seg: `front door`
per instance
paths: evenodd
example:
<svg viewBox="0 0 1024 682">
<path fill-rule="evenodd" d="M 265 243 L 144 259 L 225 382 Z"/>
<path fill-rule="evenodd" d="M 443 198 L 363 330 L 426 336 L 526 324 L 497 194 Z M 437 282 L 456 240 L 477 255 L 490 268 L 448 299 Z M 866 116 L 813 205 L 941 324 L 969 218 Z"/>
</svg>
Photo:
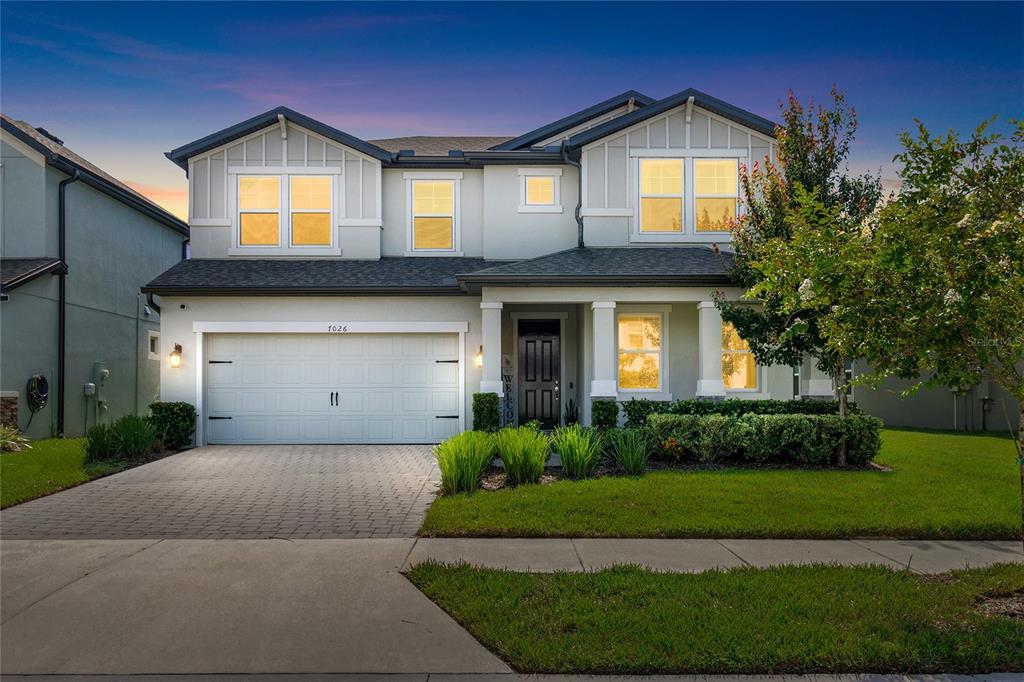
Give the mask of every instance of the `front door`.
<svg viewBox="0 0 1024 682">
<path fill-rule="evenodd" d="M 551 429 L 560 424 L 560 320 L 518 320 L 518 409 L 519 425 L 534 420 L 541 422 L 542 428 Z"/>
</svg>

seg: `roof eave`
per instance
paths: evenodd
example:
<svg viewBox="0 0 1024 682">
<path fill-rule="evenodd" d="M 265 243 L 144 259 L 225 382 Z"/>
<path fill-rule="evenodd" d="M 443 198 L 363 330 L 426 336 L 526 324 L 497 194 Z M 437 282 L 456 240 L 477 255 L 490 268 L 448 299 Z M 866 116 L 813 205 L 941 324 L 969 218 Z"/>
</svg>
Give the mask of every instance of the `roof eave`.
<svg viewBox="0 0 1024 682">
<path fill-rule="evenodd" d="M 635 275 L 480 275 L 468 274 L 458 276 L 459 282 L 468 285 L 552 286 L 603 285 L 631 287 L 670 286 L 704 286 L 735 285 L 734 281 L 727 275 L 676 275 L 672 276 L 656 275 L 639 276 Z"/>
<path fill-rule="evenodd" d="M 67 265 L 56 259 L 53 261 L 42 265 L 32 270 L 10 280 L 2 285 L 2 294 L 6 294 L 15 289 L 26 284 L 43 275 L 51 272 L 55 274 L 67 274 Z"/>
<path fill-rule="evenodd" d="M 590 119 L 627 104 L 631 98 L 641 107 L 653 104 L 656 100 L 634 90 L 630 90 L 567 116 L 491 148 L 495 151 L 510 151 L 528 147 L 539 141 L 558 134 Z"/>
<path fill-rule="evenodd" d="M 141 288 L 141 293 L 165 296 L 282 296 L 379 295 L 465 295 L 466 291 L 458 285 L 446 286 L 415 286 L 345 287 L 238 287 L 171 286 L 146 285 Z"/>
</svg>

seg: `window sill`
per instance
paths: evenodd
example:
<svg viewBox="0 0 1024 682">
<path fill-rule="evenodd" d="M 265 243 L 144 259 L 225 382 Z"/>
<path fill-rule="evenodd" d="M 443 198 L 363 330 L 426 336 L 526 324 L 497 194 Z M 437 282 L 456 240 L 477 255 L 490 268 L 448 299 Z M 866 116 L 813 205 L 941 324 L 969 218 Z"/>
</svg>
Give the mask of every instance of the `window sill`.
<svg viewBox="0 0 1024 682">
<path fill-rule="evenodd" d="M 241 257 L 300 257 L 304 258 L 319 257 L 336 257 L 342 255 L 342 249 L 338 247 L 300 248 L 281 248 L 275 247 L 271 248 L 249 247 L 233 247 L 228 250 L 228 256 Z"/>
<path fill-rule="evenodd" d="M 767 400 L 771 399 L 771 393 L 758 390 L 737 390 L 726 390 L 725 397 L 749 400 Z"/>
<path fill-rule="evenodd" d="M 547 205 L 521 205 L 517 207 L 519 213 L 536 213 L 559 214 L 563 212 L 563 206 Z"/>
<path fill-rule="evenodd" d="M 420 251 L 407 251 L 402 255 L 405 257 L 462 257 L 465 255 L 460 251 L 443 251 L 439 250 L 437 251 L 424 250 Z"/>
</svg>

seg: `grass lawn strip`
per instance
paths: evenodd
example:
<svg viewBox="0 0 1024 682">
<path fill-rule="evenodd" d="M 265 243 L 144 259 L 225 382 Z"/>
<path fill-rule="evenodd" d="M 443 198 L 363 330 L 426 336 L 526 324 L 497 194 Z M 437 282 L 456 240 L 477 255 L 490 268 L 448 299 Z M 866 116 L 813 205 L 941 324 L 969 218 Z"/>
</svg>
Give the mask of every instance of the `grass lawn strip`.
<svg viewBox="0 0 1024 682">
<path fill-rule="evenodd" d="M 123 470 L 130 465 L 126 462 L 102 462 L 91 464 L 85 464 L 84 439 L 48 439 L 31 442 L 31 448 L 20 452 L 12 452 L 0 454 L 0 508 L 4 508 L 78 485 L 103 476 Z"/>
<path fill-rule="evenodd" d="M 428 563 L 414 567 L 407 575 L 413 583 L 490 649 L 521 673 L 592 673 L 596 674 L 709 673 L 745 674 L 890 672 L 939 673 L 974 673 L 1024 670 L 1024 620 L 989 613 L 978 604 L 983 597 L 1003 597 L 1024 591 L 1024 566 L 1006 564 L 927 577 L 881 567 L 791 566 L 766 569 L 744 568 L 695 574 L 667 574 L 627 566 L 593 573 L 534 574 Z"/>
<path fill-rule="evenodd" d="M 930 539 L 1018 539 L 1021 503 L 1013 442 L 1001 437 L 897 430 L 885 430 L 879 462 L 893 471 L 805 469 L 728 469 L 655 472 L 639 478 L 607 477 L 577 482 L 569 481 L 439 498 L 431 505 L 420 532 L 421 536 L 538 537 L 844 538 L 851 537 L 888 537 Z"/>
</svg>

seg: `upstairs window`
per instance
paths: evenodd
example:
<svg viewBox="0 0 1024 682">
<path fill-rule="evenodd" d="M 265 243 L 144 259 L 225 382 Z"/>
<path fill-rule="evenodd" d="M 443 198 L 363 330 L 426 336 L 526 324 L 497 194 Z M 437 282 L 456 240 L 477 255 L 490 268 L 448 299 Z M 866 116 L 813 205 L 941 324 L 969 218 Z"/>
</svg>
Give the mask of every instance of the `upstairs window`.
<svg viewBox="0 0 1024 682">
<path fill-rule="evenodd" d="M 644 233 L 664 233 L 668 232 L 681 233 L 683 229 L 683 159 L 670 159 L 650 158 L 640 160 L 640 200 L 641 210 L 639 232 Z"/>
<path fill-rule="evenodd" d="M 454 180 L 414 180 L 412 184 L 412 250 L 439 251 L 453 251 L 455 242 Z"/>
<path fill-rule="evenodd" d="M 280 242 L 280 178 L 276 176 L 244 176 L 239 178 L 239 243 L 243 246 L 278 246 Z"/>
<path fill-rule="evenodd" d="M 739 188 L 738 183 L 738 159 L 694 159 L 694 197 L 696 218 L 695 223 L 697 232 L 728 232 L 731 224 L 736 218 Z"/>
<path fill-rule="evenodd" d="M 618 384 L 621 391 L 656 391 L 661 389 L 662 357 L 662 316 L 658 314 L 623 314 L 618 315 Z"/>
<path fill-rule="evenodd" d="M 291 245 L 296 246 L 329 246 L 332 242 L 331 216 L 332 202 L 332 178 L 328 176 L 291 176 L 290 184 Z"/>
<path fill-rule="evenodd" d="M 754 356 L 749 347 L 748 343 L 740 337 L 733 325 L 726 323 L 722 323 L 722 380 L 727 391 L 756 391 L 758 387 L 757 367 Z"/>
<path fill-rule="evenodd" d="M 518 209 L 520 213 L 558 213 L 562 212 L 560 189 L 562 169 L 558 168 L 544 168 L 532 167 L 530 168 L 520 168 L 518 172 L 520 184 L 520 197 Z"/>
</svg>

